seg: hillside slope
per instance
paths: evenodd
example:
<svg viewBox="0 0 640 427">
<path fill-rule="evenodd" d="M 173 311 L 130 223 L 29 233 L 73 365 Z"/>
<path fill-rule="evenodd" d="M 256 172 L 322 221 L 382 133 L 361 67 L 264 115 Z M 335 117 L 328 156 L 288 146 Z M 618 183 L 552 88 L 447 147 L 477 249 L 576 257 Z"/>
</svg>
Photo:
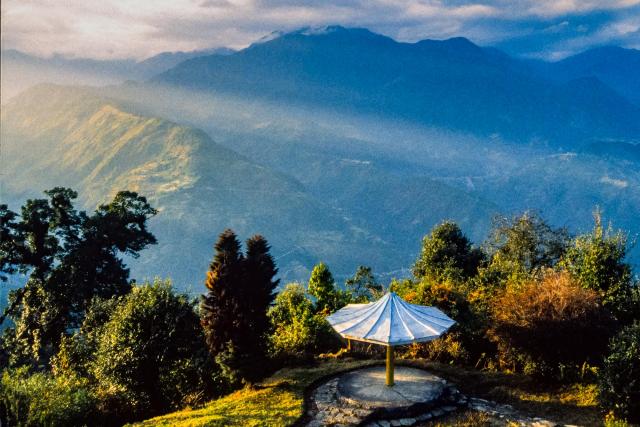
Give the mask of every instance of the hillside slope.
<svg viewBox="0 0 640 427">
<path fill-rule="evenodd" d="M 197 283 L 204 276 L 215 238 L 225 227 L 232 227 L 243 239 L 254 233 L 263 233 L 272 244 L 276 256 L 295 250 L 295 255 L 278 262 L 284 277 L 290 277 L 301 269 L 304 274 L 319 258 L 335 264 L 337 268 L 353 268 L 355 255 L 384 264 L 384 254 L 392 249 L 381 240 L 353 226 L 341 215 L 310 197 L 300 183 L 291 178 L 254 163 L 211 140 L 204 132 L 155 117 L 146 117 L 130 112 L 122 105 L 85 89 L 46 85 L 33 88 L 5 107 L 2 112 L 2 159 L 4 199 L 12 201 L 14 206 L 29 196 L 38 196 L 42 190 L 59 185 L 72 187 L 78 191 L 86 207 L 91 208 L 123 189 L 135 190 L 147 197 L 161 212 L 152 224 L 160 245 L 147 251 L 134 265 L 135 276 L 170 275 L 182 286 Z"/>
</svg>

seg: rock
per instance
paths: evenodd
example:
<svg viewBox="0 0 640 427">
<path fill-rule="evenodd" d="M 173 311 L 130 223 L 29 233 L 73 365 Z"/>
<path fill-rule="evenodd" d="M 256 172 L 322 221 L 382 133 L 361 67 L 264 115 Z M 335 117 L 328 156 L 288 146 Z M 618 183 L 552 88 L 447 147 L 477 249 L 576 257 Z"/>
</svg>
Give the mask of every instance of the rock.
<svg viewBox="0 0 640 427">
<path fill-rule="evenodd" d="M 417 420 L 413 418 L 405 418 L 399 420 L 401 426 L 411 426 L 417 422 Z"/>
<path fill-rule="evenodd" d="M 401 425 L 399 420 L 391 420 L 390 422 L 391 426 L 396 427 L 400 427 Z"/>
<path fill-rule="evenodd" d="M 391 425 L 391 423 L 389 421 L 385 420 L 379 420 L 378 423 L 381 427 L 390 427 Z"/>
</svg>

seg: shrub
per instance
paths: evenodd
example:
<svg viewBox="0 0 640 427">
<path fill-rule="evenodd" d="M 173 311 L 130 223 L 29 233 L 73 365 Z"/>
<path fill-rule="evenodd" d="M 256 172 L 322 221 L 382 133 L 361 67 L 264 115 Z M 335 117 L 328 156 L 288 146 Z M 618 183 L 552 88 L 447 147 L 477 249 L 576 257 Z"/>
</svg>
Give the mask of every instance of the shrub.
<svg viewBox="0 0 640 427">
<path fill-rule="evenodd" d="M 146 415 L 190 403 L 194 395 L 203 394 L 212 384 L 212 364 L 206 348 L 198 316 L 194 309 L 194 303 L 189 301 L 185 295 L 174 294 L 168 282 L 157 282 L 134 287 L 131 293 L 123 297 L 102 329 L 97 340 L 94 360 L 90 362 L 90 371 L 98 385 L 98 390 L 106 405 L 120 414 Z"/>
<path fill-rule="evenodd" d="M 495 300 L 492 309 L 493 324 L 487 333 L 498 346 L 499 365 L 526 373 L 562 379 L 570 370 L 586 363 L 593 364 L 605 353 L 607 344 L 613 325 L 611 317 L 606 309 L 602 308 L 597 294 L 593 291 L 584 289 L 572 281 L 568 273 L 547 272 L 540 281 L 531 281 L 516 289 L 508 289 Z"/>
<path fill-rule="evenodd" d="M 631 323 L 634 313 L 637 317 L 638 308 L 633 293 L 631 265 L 625 261 L 628 248 L 627 236 L 619 231 L 614 233 L 611 227 L 604 229 L 599 212 L 595 213 L 595 227 L 591 233 L 577 237 L 563 258 L 562 264 L 571 274 L 574 279 L 583 287 L 597 292 L 600 296 L 604 305 L 616 315 L 618 319 L 626 323 Z"/>
<path fill-rule="evenodd" d="M 640 320 L 624 328 L 612 339 L 609 347 L 610 353 L 606 358 L 599 375 L 600 404 L 606 409 L 612 411 L 615 416 L 621 418 L 626 418 L 631 421 L 640 423 Z"/>
<path fill-rule="evenodd" d="M 416 284 L 406 280 L 401 282 L 393 281 L 390 288 L 410 303 L 437 307 L 457 322 L 444 337 L 427 343 L 423 343 L 412 345 L 406 354 L 411 357 L 424 357 L 443 362 L 474 363 L 489 353 L 494 354 L 494 345 L 485 338 L 486 324 L 486 317 L 483 312 L 475 309 L 470 302 L 460 286 L 451 282 L 441 283 L 431 283 L 426 278 Z"/>
<path fill-rule="evenodd" d="M 275 304 L 268 313 L 274 329 L 271 339 L 272 352 L 277 356 L 291 356 L 298 357 L 329 350 L 339 345 L 339 341 L 328 323 L 322 315 L 314 313 L 313 303 L 306 297 L 303 286 L 295 283 L 287 285 L 283 291 L 276 297 Z"/>
<path fill-rule="evenodd" d="M 101 424 L 99 414 L 94 413 L 98 401 L 88 384 L 88 380 L 74 376 L 68 377 L 55 377 L 46 373 L 40 373 L 30 374 L 27 367 L 15 369 L 8 369 L 3 372 L 0 384 L 0 418 L 8 425 L 26 426 L 31 425 L 67 426 L 84 425 L 89 421 L 92 425 Z"/>
</svg>

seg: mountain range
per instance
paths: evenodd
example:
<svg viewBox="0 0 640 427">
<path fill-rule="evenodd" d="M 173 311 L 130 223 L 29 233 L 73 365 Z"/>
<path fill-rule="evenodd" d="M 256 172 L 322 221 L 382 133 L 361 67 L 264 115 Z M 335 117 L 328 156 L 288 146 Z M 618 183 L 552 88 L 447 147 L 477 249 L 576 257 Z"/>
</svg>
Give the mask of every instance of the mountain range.
<svg viewBox="0 0 640 427">
<path fill-rule="evenodd" d="M 490 48 L 481 48 L 463 37 L 440 41 L 426 40 L 415 43 L 401 43 L 364 29 L 330 27 L 321 32 L 298 31 L 258 44 L 228 56 L 201 56 L 184 62 L 154 77 L 155 82 L 252 98 L 268 99 L 278 103 L 323 105 L 328 108 L 407 120 L 430 126 L 459 130 L 485 136 L 497 134 L 509 139 L 525 142 L 539 139 L 564 146 L 575 146 L 594 138 L 611 137 L 635 140 L 640 134 L 640 108 L 630 102 L 637 97 L 632 85 L 629 99 L 607 86 L 593 73 L 578 71 L 582 64 L 587 71 L 592 62 L 579 57 L 555 64 L 557 76 L 547 79 L 524 63 Z M 618 55 L 618 51 L 595 52 L 586 56 L 597 57 L 612 55 L 629 59 L 631 69 L 637 69 L 638 51 L 630 51 L 633 55 Z M 628 69 L 616 61 L 615 70 Z M 616 75 L 609 80 L 624 80 Z M 565 82 L 567 75 L 577 76 Z"/>
<path fill-rule="evenodd" d="M 383 280 L 405 275 L 419 250 L 421 237 L 437 222 L 453 218 L 477 244 L 486 237 L 493 215 L 538 210 L 555 225 L 567 226 L 574 233 L 588 230 L 592 224 L 591 213 L 598 205 L 615 226 L 637 233 L 640 228 L 640 109 L 637 102 L 638 50 L 600 49 L 550 64 L 512 58 L 496 49 L 479 47 L 464 38 L 403 44 L 363 29 L 331 27 L 318 31 L 303 30 L 271 37 L 238 52 L 195 56 L 173 66 L 159 65 L 148 81 L 93 87 L 38 85 L 5 102 L 2 109 L 2 142 L 3 196 L 13 207 L 55 185 L 68 185 L 80 192 L 83 206 L 89 210 L 123 188 L 141 192 L 161 211 L 151 225 L 160 243 L 131 263 L 134 277 L 171 276 L 181 288 L 192 284 L 199 290 L 217 234 L 227 227 L 234 228 L 243 239 L 260 232 L 270 241 L 283 280 L 304 280 L 315 263 L 323 259 L 341 280 L 362 264 L 370 265 Z M 630 259 L 638 264 L 640 255 L 636 249 Z M 617 66 L 606 66 L 609 58 L 616 58 Z"/>
<path fill-rule="evenodd" d="M 101 60 L 82 58 L 69 58 L 59 55 L 55 55 L 46 58 L 32 55 L 13 49 L 8 49 L 0 51 L 1 63 L 2 96 L 3 102 L 22 91 L 38 83 L 46 83 L 100 85 L 117 83 L 128 80 L 145 80 L 161 72 L 169 69 L 184 61 L 198 56 L 216 54 L 222 55 L 231 54 L 233 50 L 226 48 L 213 48 L 186 52 L 164 52 L 140 61 L 131 59 L 115 60 Z"/>
</svg>

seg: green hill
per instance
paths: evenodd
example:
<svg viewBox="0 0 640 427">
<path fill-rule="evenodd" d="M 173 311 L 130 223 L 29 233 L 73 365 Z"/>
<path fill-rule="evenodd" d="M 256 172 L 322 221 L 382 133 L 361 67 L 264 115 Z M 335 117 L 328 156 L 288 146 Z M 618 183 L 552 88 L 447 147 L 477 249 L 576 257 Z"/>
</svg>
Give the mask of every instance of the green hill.
<svg viewBox="0 0 640 427">
<path fill-rule="evenodd" d="M 320 258 L 345 268 L 356 262 L 349 254 L 356 254 L 374 262 L 382 262 L 385 245 L 366 232 L 352 225 L 333 209 L 314 200 L 295 179 L 257 164 L 215 142 L 202 131 L 158 118 L 139 115 L 123 104 L 81 88 L 41 85 L 23 93 L 2 109 L 4 193 L 14 208 L 27 197 L 39 196 L 42 190 L 56 186 L 68 186 L 78 190 L 85 207 L 91 208 L 125 188 L 145 195 L 160 212 L 152 225 L 160 243 L 133 264 L 134 277 L 169 275 L 181 286 L 198 283 L 207 267 L 214 239 L 225 227 L 232 227 L 241 237 L 260 232 L 272 243 L 276 255 L 294 251 L 296 255 L 278 262 L 284 277 L 304 273 Z"/>
</svg>

